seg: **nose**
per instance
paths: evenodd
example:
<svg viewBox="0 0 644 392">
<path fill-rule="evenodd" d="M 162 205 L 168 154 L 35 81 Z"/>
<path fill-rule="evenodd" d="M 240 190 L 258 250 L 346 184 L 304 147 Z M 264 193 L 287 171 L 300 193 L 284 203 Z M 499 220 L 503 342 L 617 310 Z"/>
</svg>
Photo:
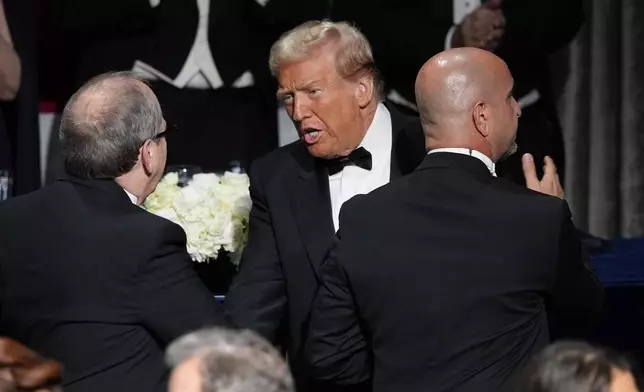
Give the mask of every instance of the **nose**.
<svg viewBox="0 0 644 392">
<path fill-rule="evenodd" d="M 511 98 L 513 99 L 515 112 L 517 117 L 521 117 L 522 113 L 522 112 L 521 108 L 519 104 L 516 100 L 517 99 Z"/>
<path fill-rule="evenodd" d="M 293 121 L 298 123 L 303 121 L 305 119 L 310 116 L 310 112 L 307 104 L 303 100 L 303 99 L 298 97 L 294 97 L 292 104 L 292 110 L 291 117 Z"/>
</svg>

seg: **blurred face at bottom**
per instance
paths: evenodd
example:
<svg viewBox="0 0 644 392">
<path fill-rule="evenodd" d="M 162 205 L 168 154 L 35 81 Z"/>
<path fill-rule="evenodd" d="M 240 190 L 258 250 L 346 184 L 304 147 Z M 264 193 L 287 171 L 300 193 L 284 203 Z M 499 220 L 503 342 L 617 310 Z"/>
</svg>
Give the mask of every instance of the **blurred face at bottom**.
<svg viewBox="0 0 644 392">
<path fill-rule="evenodd" d="M 612 381 L 610 387 L 609 392 L 639 392 L 633 375 L 629 372 L 617 369 L 613 369 L 612 374 Z"/>
<path fill-rule="evenodd" d="M 201 384 L 202 384 L 200 367 L 201 363 L 201 359 L 197 357 L 186 360 L 173 370 L 170 378 L 168 392 L 201 392 L 202 390 Z"/>
</svg>

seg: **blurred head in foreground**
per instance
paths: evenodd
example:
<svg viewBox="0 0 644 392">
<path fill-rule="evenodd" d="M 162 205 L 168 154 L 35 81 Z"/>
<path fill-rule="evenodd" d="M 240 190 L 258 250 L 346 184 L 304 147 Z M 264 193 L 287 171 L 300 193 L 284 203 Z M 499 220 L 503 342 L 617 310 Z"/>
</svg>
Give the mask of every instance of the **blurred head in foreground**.
<svg viewBox="0 0 644 392">
<path fill-rule="evenodd" d="M 171 344 L 166 353 L 167 362 L 173 368 L 169 384 L 169 392 L 294 392 L 293 380 L 287 365 L 279 353 L 271 344 L 251 331 L 236 331 L 220 328 L 213 328 L 198 331 L 185 335 Z"/>
<path fill-rule="evenodd" d="M 515 391 L 519 392 L 638 392 L 634 369 L 628 360 L 614 353 L 593 346 L 583 342 L 560 342 L 550 345 L 534 358 L 531 364 L 526 370 L 525 377 Z"/>
</svg>

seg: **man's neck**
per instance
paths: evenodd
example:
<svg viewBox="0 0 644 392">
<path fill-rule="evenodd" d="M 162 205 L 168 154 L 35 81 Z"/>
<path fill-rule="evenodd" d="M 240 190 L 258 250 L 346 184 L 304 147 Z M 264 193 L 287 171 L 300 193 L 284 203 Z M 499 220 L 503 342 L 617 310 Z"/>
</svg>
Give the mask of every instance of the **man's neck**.
<svg viewBox="0 0 644 392">
<path fill-rule="evenodd" d="M 350 148 L 342 155 L 345 156 L 349 154 L 354 150 L 357 149 L 364 140 L 369 130 L 375 119 L 376 114 L 378 107 L 379 101 L 374 103 L 370 103 L 368 107 L 365 108 L 361 114 L 360 126 L 362 131 L 359 138 L 353 142 Z"/>
<path fill-rule="evenodd" d="M 429 152 L 430 151 L 438 149 L 449 148 L 460 148 L 474 150 L 479 152 L 487 157 L 494 162 L 496 162 L 496 160 L 488 147 L 482 143 L 465 140 L 438 141 L 436 140 L 426 140 L 426 147 Z"/>
<path fill-rule="evenodd" d="M 130 195 L 135 196 L 136 200 L 135 204 L 140 205 L 143 199 L 144 198 L 140 196 L 145 193 L 139 188 L 135 185 L 135 181 L 130 175 L 130 173 L 119 177 L 115 179 L 115 182 L 131 197 Z"/>
</svg>

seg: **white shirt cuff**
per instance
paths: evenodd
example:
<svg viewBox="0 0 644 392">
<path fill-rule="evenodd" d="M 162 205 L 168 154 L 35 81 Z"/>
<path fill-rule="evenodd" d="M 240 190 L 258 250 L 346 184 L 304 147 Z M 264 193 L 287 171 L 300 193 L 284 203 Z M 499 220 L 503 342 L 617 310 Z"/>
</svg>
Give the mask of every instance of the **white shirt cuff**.
<svg viewBox="0 0 644 392">
<path fill-rule="evenodd" d="M 452 48 L 452 38 L 455 32 L 455 29 L 459 26 L 452 26 L 449 30 L 446 36 L 445 43 L 445 50 L 448 50 Z"/>
</svg>

